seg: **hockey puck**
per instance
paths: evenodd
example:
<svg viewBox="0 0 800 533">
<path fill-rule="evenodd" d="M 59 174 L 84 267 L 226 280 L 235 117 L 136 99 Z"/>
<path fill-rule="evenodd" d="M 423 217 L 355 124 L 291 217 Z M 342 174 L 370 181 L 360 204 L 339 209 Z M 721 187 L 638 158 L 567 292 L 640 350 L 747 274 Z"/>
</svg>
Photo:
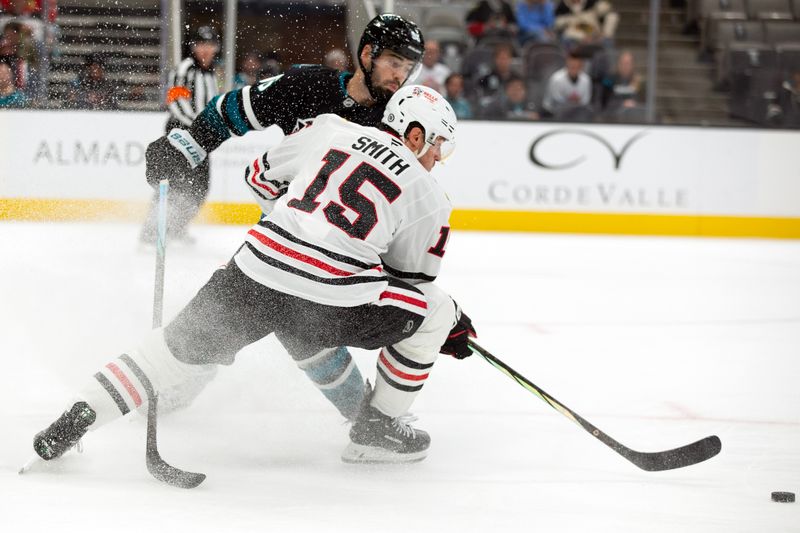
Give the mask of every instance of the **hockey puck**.
<svg viewBox="0 0 800 533">
<path fill-rule="evenodd" d="M 792 492 L 783 492 L 777 491 L 771 493 L 771 497 L 772 501 L 777 502 L 785 503 L 786 502 L 795 502 L 795 494 Z"/>
</svg>

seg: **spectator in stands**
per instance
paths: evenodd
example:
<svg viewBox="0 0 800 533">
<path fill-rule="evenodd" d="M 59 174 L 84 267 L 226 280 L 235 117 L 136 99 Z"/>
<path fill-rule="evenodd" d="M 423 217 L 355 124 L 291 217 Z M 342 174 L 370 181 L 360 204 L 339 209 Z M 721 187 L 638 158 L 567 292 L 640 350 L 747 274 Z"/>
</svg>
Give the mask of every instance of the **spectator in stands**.
<svg viewBox="0 0 800 533">
<path fill-rule="evenodd" d="M 438 92 L 442 93 L 446 78 L 451 74 L 450 68 L 439 62 L 441 56 L 440 45 L 438 41 L 434 39 L 425 40 L 424 51 L 421 68 L 419 74 L 414 80 L 411 80 L 407 83 L 427 86 L 434 89 Z"/>
<path fill-rule="evenodd" d="M 577 46 L 610 45 L 613 41 L 619 19 L 618 14 L 612 10 L 611 4 L 605 0 L 560 0 L 555 11 L 555 27 L 566 47 L 571 49 Z"/>
<path fill-rule="evenodd" d="M 0 58 L 11 66 L 14 77 L 16 87 L 28 95 L 33 93 L 36 83 L 36 68 L 39 58 L 31 47 L 30 32 L 22 23 L 11 21 L 4 26 L 0 35 Z"/>
<path fill-rule="evenodd" d="M 99 55 L 88 55 L 81 70 L 72 85 L 70 98 L 72 107 L 76 109 L 111 110 L 119 109 L 119 89 L 107 78 L 105 62 Z"/>
<path fill-rule="evenodd" d="M 341 48 L 334 48 L 325 54 L 323 62 L 323 65 L 327 67 L 332 68 L 340 72 L 345 72 L 348 70 L 349 62 L 346 53 Z"/>
<path fill-rule="evenodd" d="M 11 23 L 17 23 L 22 25 L 21 40 L 19 54 L 26 71 L 25 92 L 30 97 L 37 96 L 42 86 L 42 75 L 41 68 L 43 55 L 56 48 L 59 32 L 58 26 L 54 23 L 56 15 L 56 1 L 52 2 L 49 7 L 49 11 L 43 19 L 42 6 L 42 0 L 2 0 L 4 13 L 0 14 L 0 33 Z"/>
<path fill-rule="evenodd" d="M 557 118 L 565 112 L 578 108 L 586 108 L 590 105 L 592 93 L 591 81 L 588 75 L 583 70 L 584 63 L 582 58 L 574 55 L 569 55 L 566 60 L 566 66 L 552 74 L 547 83 L 542 104 L 544 115 Z"/>
<path fill-rule="evenodd" d="M 529 41 L 540 42 L 552 42 L 555 38 L 554 28 L 555 20 L 555 14 L 554 5 L 551 0 L 519 0 L 516 6 L 516 13 L 519 30 L 518 36 L 520 44 L 523 45 Z"/>
<path fill-rule="evenodd" d="M 452 73 L 445 79 L 445 96 L 448 102 L 451 106 L 458 119 L 469 119 L 473 118 L 472 106 L 468 100 L 464 97 L 464 79 L 462 75 L 458 73 Z"/>
<path fill-rule="evenodd" d="M 16 86 L 14 82 L 14 75 L 11 67 L 8 62 L 0 61 L 0 108 L 19 108 L 27 106 L 27 99 L 23 93 Z"/>
<path fill-rule="evenodd" d="M 539 114 L 536 110 L 532 102 L 528 99 L 526 86 L 524 79 L 518 76 L 513 76 L 506 82 L 503 92 L 485 106 L 482 113 L 482 118 L 493 120 L 535 120 L 539 119 Z"/>
<path fill-rule="evenodd" d="M 474 7 L 467 12 L 466 19 L 468 33 L 478 41 L 489 36 L 513 37 L 517 32 L 516 18 L 512 6 L 505 0 L 480 0 Z"/>
<path fill-rule="evenodd" d="M 478 85 L 481 98 L 493 97 L 502 92 L 505 82 L 515 75 L 520 75 L 513 69 L 513 57 L 514 51 L 513 46 L 509 43 L 502 43 L 495 46 L 493 58 L 493 64 L 492 71 L 478 81 Z"/>
<path fill-rule="evenodd" d="M 601 83 L 600 106 L 601 110 L 606 113 L 613 113 L 624 108 L 630 108 L 638 106 L 642 100 L 643 90 L 642 77 L 636 72 L 633 54 L 629 51 L 622 51 L 618 57 L 615 70 L 603 78 Z"/>
<path fill-rule="evenodd" d="M 45 39 L 45 23 L 39 18 L 32 16 L 36 10 L 35 4 L 26 0 L 10 0 L 7 7 L 4 11 L 0 9 L 0 32 L 9 22 L 15 22 L 21 24 L 25 27 L 26 33 L 33 41 L 30 45 L 34 47 L 40 53 Z"/>
<path fill-rule="evenodd" d="M 137 83 L 128 88 L 126 99 L 129 102 L 146 102 L 148 99 L 148 89 L 146 85 L 142 83 Z"/>
<path fill-rule="evenodd" d="M 259 76 L 262 66 L 262 59 L 260 53 L 256 51 L 247 51 L 244 55 L 241 61 L 239 69 L 235 76 L 233 81 L 234 89 L 239 89 L 253 84 L 259 80 Z"/>
</svg>

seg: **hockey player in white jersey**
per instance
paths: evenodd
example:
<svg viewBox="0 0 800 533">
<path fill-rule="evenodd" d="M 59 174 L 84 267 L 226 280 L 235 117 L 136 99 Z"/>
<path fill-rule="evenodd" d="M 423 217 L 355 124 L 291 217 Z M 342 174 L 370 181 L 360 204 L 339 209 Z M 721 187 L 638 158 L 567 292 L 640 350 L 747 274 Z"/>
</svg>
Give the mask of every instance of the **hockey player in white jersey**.
<svg viewBox="0 0 800 533">
<path fill-rule="evenodd" d="M 350 431 L 350 443 L 341 457 L 346 462 L 412 462 L 425 458 L 430 440 L 426 432 L 412 428 L 402 419 L 426 381 L 439 352 L 462 358 L 471 354 L 466 338 L 475 333 L 470 321 L 449 296 L 432 283 L 439 271 L 449 232 L 450 200 L 428 171 L 451 150 L 455 137 L 456 116 L 443 97 L 427 87 L 413 86 L 400 89 L 389 101 L 380 130 L 352 124 L 335 115 L 320 115 L 311 126 L 289 136 L 256 163 L 246 179 L 258 196 L 266 216 L 248 232 L 245 242 L 226 267 L 219 270 L 168 326 L 156 330 L 135 349 L 105 366 L 79 393 L 69 410 L 34 438 L 34 450 L 45 460 L 55 459 L 74 446 L 84 434 L 142 405 L 152 395 L 190 378 L 207 365 L 231 364 L 240 349 L 274 332 L 296 361 L 310 361 L 340 345 L 379 350 L 374 390 L 366 395 Z"/>
</svg>

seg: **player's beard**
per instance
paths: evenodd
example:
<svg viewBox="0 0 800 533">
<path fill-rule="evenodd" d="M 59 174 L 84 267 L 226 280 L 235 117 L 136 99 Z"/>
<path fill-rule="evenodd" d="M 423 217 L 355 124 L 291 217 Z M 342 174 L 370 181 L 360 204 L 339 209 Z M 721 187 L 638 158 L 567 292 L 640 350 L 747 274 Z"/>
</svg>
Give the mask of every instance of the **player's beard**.
<svg viewBox="0 0 800 533">
<path fill-rule="evenodd" d="M 379 87 L 373 87 L 373 96 L 377 102 L 382 104 L 387 103 L 394 93 L 387 89 Z"/>
<path fill-rule="evenodd" d="M 370 79 L 372 87 L 371 93 L 373 97 L 378 103 L 385 104 L 393 95 L 396 90 L 399 89 L 399 86 L 394 90 L 378 85 L 379 81 L 376 79 L 376 75 L 374 71 L 370 75 Z"/>
</svg>

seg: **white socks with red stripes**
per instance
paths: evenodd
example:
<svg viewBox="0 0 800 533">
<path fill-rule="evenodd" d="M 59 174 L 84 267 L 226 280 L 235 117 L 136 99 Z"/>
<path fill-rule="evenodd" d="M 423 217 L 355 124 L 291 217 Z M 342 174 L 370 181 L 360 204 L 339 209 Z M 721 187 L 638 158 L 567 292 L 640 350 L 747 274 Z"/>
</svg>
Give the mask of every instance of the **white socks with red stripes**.
<svg viewBox="0 0 800 533">
<path fill-rule="evenodd" d="M 378 358 L 375 391 L 371 404 L 386 415 L 396 417 L 406 413 L 424 384 L 437 357 L 440 349 L 456 320 L 455 304 L 449 295 L 432 283 L 422 283 L 414 286 L 423 292 L 427 303 L 426 316 L 419 328 L 413 335 L 391 346 L 382 349 Z"/>
<path fill-rule="evenodd" d="M 77 398 L 88 403 L 97 414 L 97 419 L 89 428 L 93 430 L 146 404 L 148 397 L 154 393 L 165 394 L 176 402 L 182 398 L 188 405 L 216 372 L 216 365 L 191 365 L 180 362 L 171 354 L 163 338 L 163 330 L 159 328 L 151 332 L 135 351 L 123 355 L 107 364 L 79 391 Z"/>
<path fill-rule="evenodd" d="M 434 362 L 422 363 L 409 359 L 392 347 L 388 347 L 381 350 L 377 364 L 377 373 L 374 393 L 370 404 L 386 415 L 396 417 L 407 413 L 417 395 L 422 388 Z"/>
</svg>

